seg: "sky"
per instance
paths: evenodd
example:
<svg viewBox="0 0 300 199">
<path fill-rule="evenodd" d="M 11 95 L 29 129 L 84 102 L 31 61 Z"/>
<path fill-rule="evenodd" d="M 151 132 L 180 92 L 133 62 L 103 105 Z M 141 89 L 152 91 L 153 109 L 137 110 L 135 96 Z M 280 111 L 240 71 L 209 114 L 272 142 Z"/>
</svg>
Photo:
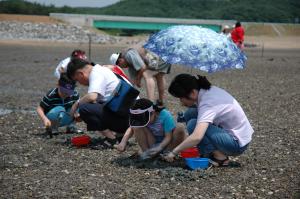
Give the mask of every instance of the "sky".
<svg viewBox="0 0 300 199">
<path fill-rule="evenodd" d="M 104 7 L 115 3 L 121 1 L 119 0 L 25 0 L 31 2 L 36 2 L 42 4 L 48 5 L 52 4 L 56 6 L 57 7 L 61 7 L 65 5 L 71 7 Z"/>
</svg>

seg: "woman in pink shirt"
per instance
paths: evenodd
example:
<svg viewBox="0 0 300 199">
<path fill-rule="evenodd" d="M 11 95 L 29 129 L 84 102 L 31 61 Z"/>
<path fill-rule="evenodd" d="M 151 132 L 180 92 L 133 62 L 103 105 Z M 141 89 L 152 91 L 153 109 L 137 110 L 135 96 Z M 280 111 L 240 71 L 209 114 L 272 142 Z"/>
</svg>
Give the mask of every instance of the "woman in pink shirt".
<svg viewBox="0 0 300 199">
<path fill-rule="evenodd" d="M 189 107 L 189 108 L 184 115 L 184 119 L 187 125 L 189 137 L 186 139 L 164 158 L 168 161 L 173 161 L 176 154 L 183 150 L 197 145 L 202 156 L 210 158 L 211 162 L 214 166 L 228 166 L 230 162 L 228 156 L 236 156 L 242 154 L 247 148 L 252 139 L 253 130 L 243 110 L 234 97 L 224 90 L 213 85 L 203 76 L 196 77 L 188 74 L 180 74 L 175 77 L 171 83 L 168 90 L 170 94 L 177 98 L 179 98 L 182 105 Z"/>
</svg>

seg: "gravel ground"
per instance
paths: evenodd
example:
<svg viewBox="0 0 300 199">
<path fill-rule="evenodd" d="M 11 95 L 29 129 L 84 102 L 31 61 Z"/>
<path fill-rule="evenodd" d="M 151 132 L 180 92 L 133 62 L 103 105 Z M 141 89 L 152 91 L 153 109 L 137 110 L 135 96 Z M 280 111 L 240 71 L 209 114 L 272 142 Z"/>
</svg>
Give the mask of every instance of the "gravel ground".
<svg viewBox="0 0 300 199">
<path fill-rule="evenodd" d="M 16 39 L 21 40 L 29 40 L 52 41 L 59 41 L 77 43 L 84 42 L 88 41 L 90 37 L 92 43 L 101 44 L 112 44 L 120 42 L 123 39 L 120 37 L 115 37 L 103 34 L 94 29 L 90 28 L 86 28 L 79 26 L 72 25 L 61 23 L 37 23 L 31 22 L 9 21 L 0 21 L 0 40 L 12 40 Z"/>
<path fill-rule="evenodd" d="M 300 182 L 299 167 L 300 163 L 299 98 L 300 50 L 265 50 L 263 58 L 260 51 L 255 49 L 247 50 L 248 58 L 248 66 L 245 70 L 231 71 L 207 75 L 210 81 L 216 85 L 224 88 L 234 95 L 241 104 L 249 118 L 255 130 L 253 141 L 246 153 L 236 159 L 242 164 L 242 168 L 212 168 L 208 170 L 189 171 L 184 168 L 184 163 L 180 160 L 174 164 L 169 164 L 159 161 L 139 163 L 129 158 L 137 149 L 134 141 L 125 153 L 121 154 L 114 150 L 92 150 L 85 148 L 73 148 L 60 142 L 66 135 L 62 135 L 50 140 L 43 137 L 43 130 L 41 122 L 33 111 L 46 91 L 56 84 L 53 74 L 56 64 L 65 57 L 75 48 L 87 49 L 82 44 L 70 45 L 21 45 L 0 43 L 0 49 L 1 71 L 0 84 L 0 137 L 0 198 L 180 198 L 300 198 Z M 101 63 L 107 63 L 109 54 L 121 48 L 101 45 L 94 45 L 92 51 L 92 59 Z M 173 76 L 179 73 L 185 72 L 205 74 L 201 72 L 174 66 L 171 74 L 167 77 L 168 83 Z M 182 109 L 177 100 L 167 95 L 169 109 L 174 113 Z M 79 87 L 79 91 L 83 94 L 86 89 Z"/>
</svg>

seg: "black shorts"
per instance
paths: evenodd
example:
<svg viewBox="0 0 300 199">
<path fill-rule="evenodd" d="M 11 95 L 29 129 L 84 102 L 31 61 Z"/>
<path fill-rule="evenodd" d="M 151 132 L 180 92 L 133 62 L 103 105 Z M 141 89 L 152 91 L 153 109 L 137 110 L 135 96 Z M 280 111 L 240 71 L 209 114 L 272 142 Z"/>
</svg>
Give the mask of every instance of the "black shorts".
<svg viewBox="0 0 300 199">
<path fill-rule="evenodd" d="M 117 133 L 124 134 L 129 126 L 129 113 L 128 116 L 120 116 L 105 107 L 105 105 L 100 103 L 84 103 L 86 104 L 81 104 L 79 107 L 79 111 L 81 119 L 87 124 L 87 130 L 90 131 L 102 131 L 108 129 L 116 132 Z"/>
</svg>

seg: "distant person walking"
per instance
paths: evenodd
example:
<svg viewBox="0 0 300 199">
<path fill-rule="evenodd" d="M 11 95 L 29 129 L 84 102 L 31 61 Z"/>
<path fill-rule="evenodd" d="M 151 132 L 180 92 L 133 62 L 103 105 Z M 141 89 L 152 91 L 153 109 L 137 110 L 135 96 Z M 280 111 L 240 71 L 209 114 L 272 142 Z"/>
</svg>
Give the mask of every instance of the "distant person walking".
<svg viewBox="0 0 300 199">
<path fill-rule="evenodd" d="M 232 30 L 231 35 L 232 40 L 242 51 L 244 47 L 244 29 L 241 24 L 242 23 L 238 22 L 235 24 L 235 28 Z"/>
</svg>

